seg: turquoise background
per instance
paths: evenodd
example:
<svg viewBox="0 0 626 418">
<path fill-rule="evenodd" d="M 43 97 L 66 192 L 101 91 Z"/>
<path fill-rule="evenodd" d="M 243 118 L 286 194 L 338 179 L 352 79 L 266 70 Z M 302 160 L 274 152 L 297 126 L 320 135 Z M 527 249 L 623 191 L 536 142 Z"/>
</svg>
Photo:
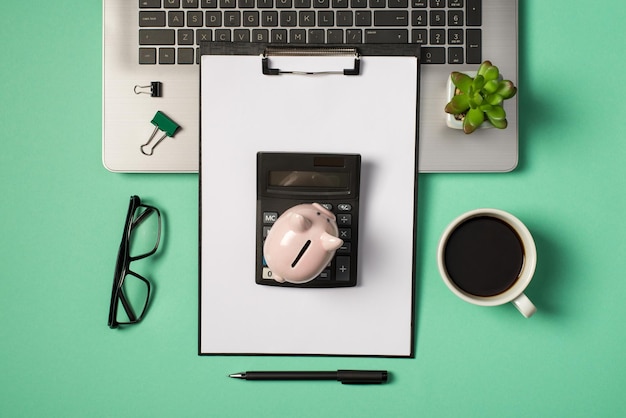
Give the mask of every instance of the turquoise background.
<svg viewBox="0 0 626 418">
<path fill-rule="evenodd" d="M 626 17 L 626 5 L 617 0 L 596 3 L 520 0 L 520 165 L 509 174 L 430 174 L 420 176 L 417 297 L 415 359 L 283 357 L 197 357 L 197 229 L 198 175 L 129 175 L 108 173 L 101 164 L 101 1 L 8 1 L 2 6 L 0 78 L 0 417 L 220 416 L 473 417 L 533 416 L 554 417 L 624 416 L 626 412 L 626 307 L 625 184 L 626 131 L 622 117 L 626 110 L 622 72 L 626 65 L 620 38 Z M 539 257 L 536 275 L 527 292 L 540 310 L 532 319 L 525 320 L 511 305 L 491 308 L 476 307 L 453 296 L 440 279 L 435 261 L 438 238 L 447 224 L 460 213 L 479 207 L 495 207 L 510 211 L 523 220 L 535 236 Z M 109 330 L 106 324 L 112 274 L 129 195 L 136 194 L 163 209 L 165 226 L 163 246 L 150 274 L 156 287 L 153 307 L 142 324 L 123 330 Z M 337 368 L 383 368 L 393 373 L 393 381 L 383 386 L 346 386 L 331 382 L 244 382 L 227 378 L 228 373 L 258 369 L 333 369 Z"/>
</svg>

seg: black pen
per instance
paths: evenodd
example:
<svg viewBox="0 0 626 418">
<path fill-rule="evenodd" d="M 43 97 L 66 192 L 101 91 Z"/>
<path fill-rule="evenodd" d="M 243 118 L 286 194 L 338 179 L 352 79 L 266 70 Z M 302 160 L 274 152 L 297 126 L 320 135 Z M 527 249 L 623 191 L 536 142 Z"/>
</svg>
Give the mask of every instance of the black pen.
<svg viewBox="0 0 626 418">
<path fill-rule="evenodd" d="M 360 370 L 339 370 L 337 371 L 249 371 L 238 373 L 230 374 L 229 377 L 247 380 L 334 380 L 339 381 L 343 384 L 379 384 L 388 381 L 388 372 L 380 370 L 376 371 Z"/>
</svg>

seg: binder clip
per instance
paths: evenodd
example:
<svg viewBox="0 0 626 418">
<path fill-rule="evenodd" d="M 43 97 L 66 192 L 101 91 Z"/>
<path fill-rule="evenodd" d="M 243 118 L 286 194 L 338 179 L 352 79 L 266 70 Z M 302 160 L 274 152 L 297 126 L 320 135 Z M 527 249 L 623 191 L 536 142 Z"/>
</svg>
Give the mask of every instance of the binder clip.
<svg viewBox="0 0 626 418">
<path fill-rule="evenodd" d="M 162 83 L 158 81 L 153 81 L 150 85 L 144 86 L 134 85 L 134 93 L 138 95 L 141 94 L 150 94 L 151 97 L 162 97 Z"/>
<path fill-rule="evenodd" d="M 140 149 L 143 154 L 147 156 L 151 156 L 153 154 L 154 150 L 165 137 L 173 137 L 175 133 L 180 127 L 179 125 L 160 111 L 157 111 L 151 122 L 155 127 L 152 134 L 148 140 L 145 144 L 141 145 Z M 159 130 L 163 132 L 163 134 L 154 144 L 150 149 L 149 147 L 149 152 L 144 150 L 152 142 L 156 135 Z"/>
</svg>

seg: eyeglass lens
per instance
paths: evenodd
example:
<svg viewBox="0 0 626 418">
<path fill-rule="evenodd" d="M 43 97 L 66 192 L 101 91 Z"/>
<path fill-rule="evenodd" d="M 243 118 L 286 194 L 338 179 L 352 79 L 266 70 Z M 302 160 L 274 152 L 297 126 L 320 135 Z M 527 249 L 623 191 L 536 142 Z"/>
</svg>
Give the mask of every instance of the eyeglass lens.
<svg viewBox="0 0 626 418">
<path fill-rule="evenodd" d="M 126 324 L 136 322 L 144 313 L 148 303 L 149 295 L 149 284 L 141 277 L 130 272 L 126 274 L 119 295 L 119 300 L 122 306 L 118 306 L 116 314 L 116 321 L 121 324 Z"/>
<path fill-rule="evenodd" d="M 131 260 L 144 257 L 155 251 L 159 240 L 159 218 L 157 213 L 153 208 L 140 207 L 136 208 L 133 217 L 129 239 L 129 253 Z"/>
</svg>

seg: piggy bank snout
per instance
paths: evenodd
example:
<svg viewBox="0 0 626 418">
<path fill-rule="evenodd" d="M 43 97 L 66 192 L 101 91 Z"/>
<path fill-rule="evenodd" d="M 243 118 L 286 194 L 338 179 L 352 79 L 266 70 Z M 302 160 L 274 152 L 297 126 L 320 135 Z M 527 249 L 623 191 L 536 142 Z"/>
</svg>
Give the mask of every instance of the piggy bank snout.
<svg viewBox="0 0 626 418">
<path fill-rule="evenodd" d="M 326 251 L 333 252 L 340 248 L 343 244 L 343 240 L 326 232 L 322 234 L 320 239 L 323 247 Z"/>
</svg>

